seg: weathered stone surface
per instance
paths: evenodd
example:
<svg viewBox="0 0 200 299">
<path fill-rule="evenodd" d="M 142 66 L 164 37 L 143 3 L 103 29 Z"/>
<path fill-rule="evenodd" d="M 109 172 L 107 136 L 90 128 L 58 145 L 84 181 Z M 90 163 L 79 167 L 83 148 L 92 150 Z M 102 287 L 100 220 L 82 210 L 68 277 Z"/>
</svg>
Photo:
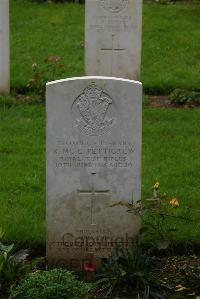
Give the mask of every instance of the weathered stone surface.
<svg viewBox="0 0 200 299">
<path fill-rule="evenodd" d="M 86 0 L 85 37 L 85 61 L 86 75 L 95 75 L 112 76 L 136 80 L 140 80 L 141 50 L 142 15 L 142 0 Z"/>
<path fill-rule="evenodd" d="M 10 54 L 9 45 L 9 0 L 0 0 L 0 94 L 5 94 L 9 93 L 10 89 L 10 67 L 9 63 L 10 57 L 9 59 Z"/>
<path fill-rule="evenodd" d="M 141 128 L 142 86 L 139 82 L 123 79 L 104 77 L 81 77 L 47 83 L 47 257 L 50 264 L 70 266 L 74 269 L 80 270 L 86 260 L 92 260 L 98 265 L 101 258 L 110 256 L 116 246 L 129 246 L 138 231 L 139 225 L 139 220 L 137 216 L 127 212 L 127 208 L 121 205 L 114 205 L 119 202 L 128 203 L 133 199 L 140 200 L 141 178 L 140 170 L 141 164 Z"/>
</svg>

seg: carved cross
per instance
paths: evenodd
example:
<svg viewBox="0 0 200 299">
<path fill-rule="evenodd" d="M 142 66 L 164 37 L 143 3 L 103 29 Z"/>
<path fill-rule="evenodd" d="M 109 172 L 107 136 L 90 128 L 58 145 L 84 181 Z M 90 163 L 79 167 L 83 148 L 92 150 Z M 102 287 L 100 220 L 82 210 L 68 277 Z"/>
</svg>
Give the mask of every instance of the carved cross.
<svg viewBox="0 0 200 299">
<path fill-rule="evenodd" d="M 112 34 L 111 43 L 111 47 L 107 47 L 101 48 L 101 51 L 108 51 L 108 54 L 111 50 L 111 75 L 113 71 L 113 67 L 114 55 L 115 53 L 120 51 L 124 51 L 127 49 L 118 46 L 116 47 L 115 48 L 114 38 L 115 40 L 115 36 L 116 35 Z"/>
<path fill-rule="evenodd" d="M 92 184 L 91 189 L 81 190 L 79 189 L 76 191 L 80 194 L 89 194 L 91 199 L 90 212 L 90 224 L 92 225 L 96 225 L 95 221 L 94 220 L 94 216 L 95 200 L 95 195 L 100 194 L 104 194 L 109 193 L 110 190 L 106 189 L 107 190 L 95 190 L 94 183 L 94 177 L 96 173 L 91 173 L 92 177 Z"/>
</svg>

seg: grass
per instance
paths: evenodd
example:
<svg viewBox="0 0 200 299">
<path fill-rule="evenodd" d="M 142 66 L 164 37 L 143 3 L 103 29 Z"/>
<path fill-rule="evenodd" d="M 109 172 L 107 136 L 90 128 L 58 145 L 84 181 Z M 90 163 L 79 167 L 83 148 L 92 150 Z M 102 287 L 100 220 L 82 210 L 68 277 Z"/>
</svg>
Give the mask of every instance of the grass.
<svg viewBox="0 0 200 299">
<path fill-rule="evenodd" d="M 0 125 L 1 138 L 0 139 L 0 149 L 1 157 L 0 164 L 1 176 L 0 189 L 0 225 L 6 231 L 6 240 L 13 240 L 43 243 L 45 242 L 45 109 L 43 105 L 23 105 L 7 107 L 2 105 L 0 109 L 1 120 Z M 200 163 L 199 157 L 200 147 L 199 139 L 200 131 L 199 123 L 200 115 L 200 109 L 185 110 L 183 109 L 167 109 L 161 110 L 145 108 L 143 112 L 143 173 L 142 184 L 143 198 L 149 197 L 151 193 L 151 185 L 158 179 L 161 183 L 161 190 L 168 192 L 169 198 L 176 197 L 180 200 L 180 207 L 178 211 L 181 215 L 191 214 L 192 218 L 194 222 L 189 224 L 182 222 L 178 227 L 178 232 L 175 240 L 187 242 L 189 239 L 198 242 L 200 239 L 199 198 L 200 190 L 200 179 L 199 175 Z M 184 207 L 184 205 L 192 205 L 190 209 Z"/>
<path fill-rule="evenodd" d="M 1 133 L 0 148 L 1 157 L 0 166 L 1 173 L 0 178 L 0 224 L 5 230 L 7 239 L 18 240 L 22 241 L 27 240 L 31 241 L 35 240 L 39 242 L 44 240 L 45 214 L 45 198 L 44 194 L 45 186 L 45 135 L 44 128 L 45 116 L 44 107 L 39 105 L 35 106 L 23 106 L 6 109 L 2 108 L 0 113 L 1 115 L 0 129 Z"/>
<path fill-rule="evenodd" d="M 22 88 L 26 86 L 28 80 L 32 78 L 31 67 L 34 62 L 41 64 L 44 64 L 44 59 L 52 55 L 58 56 L 62 58 L 65 64 L 65 77 L 83 75 L 83 63 L 84 50 L 83 46 L 84 34 L 84 5 L 65 4 L 61 5 L 49 4 L 40 4 L 24 2 L 19 2 L 11 1 L 11 74 L 13 87 Z M 20 28 L 20 30 L 16 30 L 16 28 Z"/>
<path fill-rule="evenodd" d="M 176 237 L 176 241 L 186 241 L 190 239 L 200 241 L 200 219 L 199 215 L 200 211 L 199 197 L 200 191 L 200 178 L 198 174 L 200 167 L 199 153 L 200 147 L 199 138 L 200 130 L 198 126 L 198 119 L 200 116 L 200 110 L 166 109 L 162 110 L 150 109 L 145 109 L 143 117 L 143 198 L 148 198 L 150 192 L 150 186 L 152 186 L 152 182 L 157 181 L 161 182 L 161 189 L 162 193 L 166 192 L 168 198 L 178 198 L 181 207 L 177 213 L 179 215 L 191 218 L 193 222 L 189 223 L 182 221 L 173 224 L 178 230 Z"/>
<path fill-rule="evenodd" d="M 180 87 L 181 88 L 191 89 L 194 88 L 199 89 L 200 53 L 199 49 L 200 37 L 200 22 L 198 21 L 200 13 L 200 5 L 171 5 L 167 6 L 163 5 L 145 5 L 144 9 L 143 28 L 143 53 L 142 76 L 142 81 L 147 92 L 154 93 L 157 91 L 165 93 L 172 89 Z"/>
<path fill-rule="evenodd" d="M 43 64 L 44 59 L 51 55 L 59 56 L 63 58 L 65 65 L 65 70 L 64 77 L 79 76 L 84 74 L 84 5 L 68 4 L 43 4 L 31 3 L 27 1 L 11 0 L 11 82 L 13 88 L 22 89 L 26 87 L 27 82 L 32 76 L 31 69 L 31 65 L 35 62 Z M 143 44 L 142 67 L 142 80 L 146 92 L 151 93 L 166 93 L 175 88 L 199 89 L 200 53 L 199 55 L 200 33 L 200 24 L 199 20 L 200 10 L 200 5 L 195 3 L 188 5 L 179 4 L 175 5 L 159 5 L 145 4 L 143 18 Z"/>
</svg>

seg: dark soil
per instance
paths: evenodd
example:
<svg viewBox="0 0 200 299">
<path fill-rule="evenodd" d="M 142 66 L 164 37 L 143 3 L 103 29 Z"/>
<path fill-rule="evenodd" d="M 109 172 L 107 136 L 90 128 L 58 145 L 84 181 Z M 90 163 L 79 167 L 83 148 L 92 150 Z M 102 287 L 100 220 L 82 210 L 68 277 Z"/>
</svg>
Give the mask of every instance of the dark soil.
<svg viewBox="0 0 200 299">
<path fill-rule="evenodd" d="M 170 290 L 170 293 L 174 294 L 173 298 L 195 298 L 200 295 L 200 256 L 190 255 L 192 256 L 177 256 L 157 258 L 154 259 L 153 272 L 155 273 L 155 277 Z"/>
<path fill-rule="evenodd" d="M 164 299 L 187 299 L 191 298 L 200 299 L 200 256 L 190 255 L 192 256 L 182 256 L 160 257 L 162 258 L 154 257 L 153 260 L 153 273 L 152 275 L 158 284 L 162 285 L 165 292 Z M 110 299 L 135 299 L 138 297 L 128 296 L 116 295 Z"/>
<path fill-rule="evenodd" d="M 149 107 L 162 109 L 169 108 L 181 108 L 188 109 L 196 107 L 200 107 L 196 105 L 191 103 L 192 104 L 187 103 L 183 105 L 179 105 L 174 103 L 170 103 L 170 102 L 167 95 L 145 95 L 145 105 Z"/>
</svg>

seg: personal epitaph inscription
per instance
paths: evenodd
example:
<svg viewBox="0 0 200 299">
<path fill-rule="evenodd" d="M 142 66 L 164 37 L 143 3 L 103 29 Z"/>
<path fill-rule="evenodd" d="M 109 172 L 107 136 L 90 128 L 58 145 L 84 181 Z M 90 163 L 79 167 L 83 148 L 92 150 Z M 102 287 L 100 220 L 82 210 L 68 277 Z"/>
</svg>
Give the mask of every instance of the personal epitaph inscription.
<svg viewBox="0 0 200 299">
<path fill-rule="evenodd" d="M 126 247 L 131 245 L 139 227 L 139 218 L 132 213 L 128 213 L 124 206 L 116 203 L 120 202 L 129 203 L 132 199 L 140 201 L 140 179 L 141 141 L 141 118 L 142 88 L 141 83 L 129 80 L 105 77 L 83 77 L 51 82 L 47 84 L 47 254 L 48 262 L 53 265 L 62 265 L 70 267 L 74 270 L 81 270 L 86 260 L 92 260 L 99 266 L 102 258 L 109 257 L 117 246 Z"/>
<path fill-rule="evenodd" d="M 141 41 L 142 19 L 142 0 L 86 0 L 85 40 L 85 59 L 86 75 L 99 75 L 112 76 L 131 79 L 135 80 L 139 80 L 140 75 L 141 53 Z"/>
</svg>

